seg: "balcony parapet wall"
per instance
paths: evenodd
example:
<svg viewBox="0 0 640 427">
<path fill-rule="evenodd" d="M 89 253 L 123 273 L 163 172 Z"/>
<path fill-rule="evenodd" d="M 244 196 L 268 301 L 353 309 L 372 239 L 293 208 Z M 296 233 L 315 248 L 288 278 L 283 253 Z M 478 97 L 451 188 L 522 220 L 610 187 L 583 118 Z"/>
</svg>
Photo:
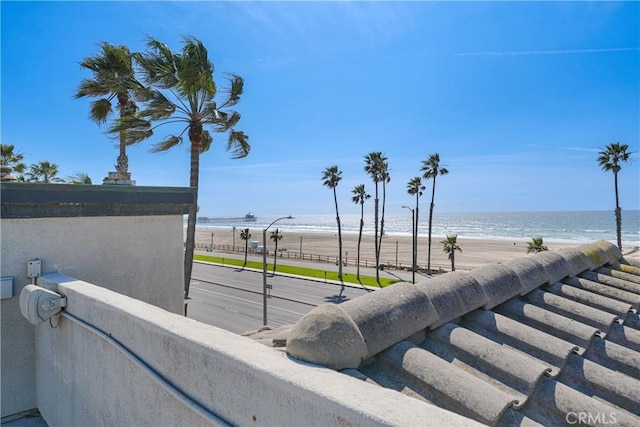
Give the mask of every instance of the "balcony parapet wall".
<svg viewBox="0 0 640 427">
<path fill-rule="evenodd" d="M 224 330 L 167 312 L 159 308 L 91 284 L 60 275 L 41 277 L 40 284 L 67 297 L 66 313 L 91 325 L 118 342 L 141 359 L 152 369 L 218 419 L 233 425 L 469 425 L 474 422 L 429 404 L 328 369 L 290 358 L 286 354 Z M 208 425 L 211 421 L 204 419 L 170 395 L 112 345 L 64 315 L 53 322 L 55 329 L 47 323 L 37 326 L 37 360 L 38 408 L 49 425 Z"/>
</svg>

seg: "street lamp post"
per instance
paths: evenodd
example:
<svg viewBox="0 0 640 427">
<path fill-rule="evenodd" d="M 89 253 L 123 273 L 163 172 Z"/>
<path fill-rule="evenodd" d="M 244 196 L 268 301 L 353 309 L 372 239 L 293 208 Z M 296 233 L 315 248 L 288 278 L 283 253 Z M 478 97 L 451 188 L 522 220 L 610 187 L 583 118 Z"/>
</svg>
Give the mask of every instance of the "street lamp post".
<svg viewBox="0 0 640 427">
<path fill-rule="evenodd" d="M 402 207 L 410 210 L 412 214 L 412 280 L 415 285 L 416 262 L 416 248 L 417 244 L 416 239 L 415 213 L 415 209 L 411 208 L 407 206 L 402 206 Z"/>
<path fill-rule="evenodd" d="M 286 217 L 282 217 L 275 220 L 265 228 L 263 230 L 263 245 L 262 249 L 263 255 L 263 325 L 267 327 L 267 271 L 266 248 L 267 230 L 274 224 L 278 221 L 285 219 L 294 219 L 291 215 Z"/>
</svg>

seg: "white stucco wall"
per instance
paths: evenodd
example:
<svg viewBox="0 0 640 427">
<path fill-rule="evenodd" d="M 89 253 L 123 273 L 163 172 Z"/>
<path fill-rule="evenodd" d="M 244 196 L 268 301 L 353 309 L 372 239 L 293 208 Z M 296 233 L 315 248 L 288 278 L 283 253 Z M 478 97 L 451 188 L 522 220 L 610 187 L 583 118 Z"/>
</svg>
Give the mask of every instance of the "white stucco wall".
<svg viewBox="0 0 640 427">
<path fill-rule="evenodd" d="M 170 382 L 189 395 L 209 411 L 234 425 L 306 426 L 317 425 L 473 425 L 472 421 L 394 391 L 372 385 L 329 369 L 294 360 L 285 354 L 242 337 L 81 281 L 56 277 L 57 291 L 67 297 L 66 312 L 98 329 L 124 345 Z M 127 425 L 146 426 L 169 425 L 208 425 L 205 421 L 169 394 L 111 344 L 68 318 L 62 317 L 54 329 L 47 323 L 37 326 L 37 392 L 38 408 L 49 425 L 79 426 L 96 425 Z"/>
<path fill-rule="evenodd" d="M 14 276 L 14 298 L 1 300 L 1 319 L 0 332 L 2 337 L 0 378 L 1 396 L 1 414 L 5 416 L 36 407 L 35 374 L 35 343 L 34 328 L 20 315 L 18 302 L 20 290 L 31 281 L 26 276 L 26 262 L 37 257 L 42 261 L 42 273 L 57 271 L 144 301 L 175 313 L 183 313 L 183 224 L 181 215 L 166 216 L 77 217 L 63 218 L 1 219 L 1 276 Z"/>
</svg>

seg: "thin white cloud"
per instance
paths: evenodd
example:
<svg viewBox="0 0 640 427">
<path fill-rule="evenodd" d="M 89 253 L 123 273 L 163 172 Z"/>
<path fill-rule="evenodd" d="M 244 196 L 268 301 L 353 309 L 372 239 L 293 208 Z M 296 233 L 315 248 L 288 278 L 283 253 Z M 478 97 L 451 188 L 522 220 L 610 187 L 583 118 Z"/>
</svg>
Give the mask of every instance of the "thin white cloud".
<svg viewBox="0 0 640 427">
<path fill-rule="evenodd" d="M 238 162 L 231 165 L 215 166 L 209 166 L 201 167 L 201 170 L 213 171 L 218 172 L 224 171 L 228 172 L 236 170 L 246 172 L 250 170 L 256 170 L 260 171 L 269 170 L 284 170 L 295 167 L 302 167 L 306 170 L 313 167 L 317 169 L 321 172 L 325 167 L 334 164 L 343 165 L 348 164 L 352 164 L 355 162 L 363 162 L 363 160 L 359 158 L 357 159 L 340 159 L 336 160 L 316 159 L 292 160 L 279 160 L 274 162 L 256 163 L 248 163 Z"/>
<path fill-rule="evenodd" d="M 593 152 L 598 152 L 601 150 L 597 148 L 585 147 L 581 147 L 559 146 L 548 146 L 532 144 L 527 144 L 527 146 L 535 148 L 551 149 L 569 151 Z"/>
<path fill-rule="evenodd" d="M 605 48 L 583 49 L 548 50 L 540 51 L 535 50 L 529 51 L 495 51 L 473 52 L 454 53 L 453 56 L 516 56 L 539 55 L 562 55 L 579 54 L 602 53 L 617 52 L 636 51 L 640 50 L 640 47 L 623 47 L 619 48 Z"/>
</svg>

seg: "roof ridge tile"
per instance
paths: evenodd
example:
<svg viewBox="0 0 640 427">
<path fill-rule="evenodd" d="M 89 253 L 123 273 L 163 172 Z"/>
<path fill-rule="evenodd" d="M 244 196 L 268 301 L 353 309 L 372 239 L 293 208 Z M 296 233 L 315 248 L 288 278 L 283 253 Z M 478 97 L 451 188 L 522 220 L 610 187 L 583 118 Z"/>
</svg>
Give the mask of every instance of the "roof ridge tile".
<svg viewBox="0 0 640 427">
<path fill-rule="evenodd" d="M 488 310 L 515 296 L 520 295 L 524 287 L 518 275 L 509 266 L 502 264 L 489 264 L 470 271 L 469 275 L 475 279 L 480 285 L 486 296 L 487 300 L 483 307 Z"/>
</svg>

